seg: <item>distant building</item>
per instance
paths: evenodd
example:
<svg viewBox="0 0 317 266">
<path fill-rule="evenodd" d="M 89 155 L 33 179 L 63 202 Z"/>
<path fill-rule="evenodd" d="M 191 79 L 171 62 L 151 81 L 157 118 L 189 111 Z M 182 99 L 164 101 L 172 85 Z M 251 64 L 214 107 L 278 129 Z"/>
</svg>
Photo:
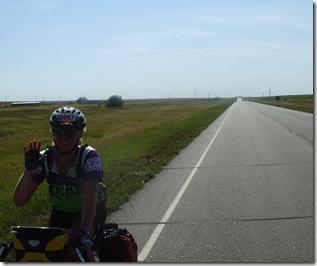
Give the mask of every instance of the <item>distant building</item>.
<svg viewBox="0 0 317 266">
<path fill-rule="evenodd" d="M 30 102 L 32 101 L 28 102 L 24 102 L 23 101 L 19 102 L 12 102 L 11 104 L 12 108 L 14 106 L 35 106 L 40 104 L 40 102 Z"/>
<path fill-rule="evenodd" d="M 78 103 L 76 104 L 89 104 L 87 103 L 93 104 L 97 104 L 103 102 L 102 100 L 89 100 L 85 97 L 81 97 L 79 98 L 78 98 L 76 102 Z"/>
<path fill-rule="evenodd" d="M 85 97 L 81 97 L 77 99 L 77 103 L 80 104 L 87 103 L 90 101 Z"/>
</svg>

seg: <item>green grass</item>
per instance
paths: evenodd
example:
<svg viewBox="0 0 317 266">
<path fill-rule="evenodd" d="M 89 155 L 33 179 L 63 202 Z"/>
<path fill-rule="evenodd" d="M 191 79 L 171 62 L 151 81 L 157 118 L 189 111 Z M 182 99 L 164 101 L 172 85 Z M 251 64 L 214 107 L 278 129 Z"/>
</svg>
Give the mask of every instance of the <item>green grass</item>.
<svg viewBox="0 0 317 266">
<path fill-rule="evenodd" d="M 83 142 L 96 148 L 102 160 L 105 172 L 105 183 L 108 189 L 109 198 L 108 203 L 109 212 L 115 211 L 149 180 L 155 176 L 161 169 L 233 103 L 232 99 L 214 101 L 166 101 L 161 100 L 153 101 L 127 101 L 123 108 L 109 109 L 99 105 L 73 105 L 82 110 L 86 116 L 88 123 L 87 129 Z M 0 159 L 1 163 L 0 180 L 1 191 L 0 198 L 0 213 L 1 217 L 0 224 L 0 243 L 5 242 L 11 239 L 10 226 L 17 225 L 47 226 L 50 209 L 48 202 L 46 181 L 41 185 L 29 204 L 17 209 L 12 202 L 13 190 L 23 170 L 23 145 L 34 139 L 41 140 L 43 147 L 52 143 L 48 119 L 54 109 L 60 106 L 46 106 L 20 107 L 0 109 L 0 142 L 1 148 Z"/>
<path fill-rule="evenodd" d="M 280 107 L 295 110 L 311 113 L 313 113 L 314 109 L 314 102 L 313 95 L 284 95 L 282 96 L 278 96 L 281 98 L 277 101 L 276 97 L 248 97 L 244 98 L 245 100 L 258 102 L 261 103 Z"/>
</svg>

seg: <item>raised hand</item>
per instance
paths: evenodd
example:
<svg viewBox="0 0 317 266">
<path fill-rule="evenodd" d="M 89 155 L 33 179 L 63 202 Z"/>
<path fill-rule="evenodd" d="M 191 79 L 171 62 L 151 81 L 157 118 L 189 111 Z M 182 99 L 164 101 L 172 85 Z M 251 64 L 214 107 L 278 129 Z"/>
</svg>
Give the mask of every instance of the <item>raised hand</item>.
<svg viewBox="0 0 317 266">
<path fill-rule="evenodd" d="M 41 166 L 44 161 L 46 158 L 46 156 L 42 156 L 40 153 L 41 145 L 41 141 L 39 141 L 33 140 L 35 141 L 30 141 L 28 150 L 24 144 L 25 167 L 26 169 L 30 171 L 34 171 L 37 167 Z"/>
</svg>

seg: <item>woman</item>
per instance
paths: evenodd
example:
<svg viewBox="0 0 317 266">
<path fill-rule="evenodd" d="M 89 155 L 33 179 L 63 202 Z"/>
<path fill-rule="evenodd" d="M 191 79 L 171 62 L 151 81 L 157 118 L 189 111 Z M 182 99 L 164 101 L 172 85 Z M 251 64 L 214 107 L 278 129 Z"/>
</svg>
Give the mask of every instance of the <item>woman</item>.
<svg viewBox="0 0 317 266">
<path fill-rule="evenodd" d="M 50 123 L 54 141 L 54 145 L 49 147 L 45 150 L 41 151 L 41 142 L 35 140 L 30 142 L 28 149 L 24 146 L 25 158 L 25 169 L 16 186 L 13 198 L 14 204 L 18 207 L 22 206 L 28 203 L 34 193 L 43 180 L 46 179 L 49 185 L 50 202 L 52 209 L 49 225 L 51 227 L 59 227 L 70 229 L 69 242 L 72 243 L 77 240 L 78 236 L 91 237 L 94 233 L 104 222 L 106 218 L 106 211 L 105 207 L 106 199 L 106 194 L 105 187 L 102 182 L 103 174 L 103 168 L 99 155 L 95 149 L 87 145 L 81 145 L 81 139 L 86 127 L 86 119 L 83 113 L 79 110 L 72 107 L 63 107 L 54 111 L 50 118 Z"/>
</svg>

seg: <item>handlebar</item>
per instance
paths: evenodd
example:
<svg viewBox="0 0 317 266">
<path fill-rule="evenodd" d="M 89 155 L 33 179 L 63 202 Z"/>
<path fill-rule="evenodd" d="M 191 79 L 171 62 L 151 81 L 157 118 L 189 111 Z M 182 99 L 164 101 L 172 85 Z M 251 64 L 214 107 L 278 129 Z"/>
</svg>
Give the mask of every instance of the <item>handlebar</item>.
<svg viewBox="0 0 317 266">
<path fill-rule="evenodd" d="M 69 247 L 69 251 L 71 255 L 71 256 L 75 261 L 84 262 L 99 262 L 99 258 L 97 254 L 94 250 L 94 244 L 93 240 L 88 237 L 84 236 L 79 236 L 76 241 L 70 244 Z"/>
<path fill-rule="evenodd" d="M 12 249 L 13 249 L 13 243 L 8 243 L 10 244 L 5 244 L 1 245 L 0 250 L 0 262 L 4 262 L 4 260 Z"/>
<path fill-rule="evenodd" d="M 99 262 L 99 258 L 95 251 L 88 249 L 84 247 L 77 247 L 79 246 L 75 247 L 75 251 L 78 261 L 83 262 Z"/>
</svg>

